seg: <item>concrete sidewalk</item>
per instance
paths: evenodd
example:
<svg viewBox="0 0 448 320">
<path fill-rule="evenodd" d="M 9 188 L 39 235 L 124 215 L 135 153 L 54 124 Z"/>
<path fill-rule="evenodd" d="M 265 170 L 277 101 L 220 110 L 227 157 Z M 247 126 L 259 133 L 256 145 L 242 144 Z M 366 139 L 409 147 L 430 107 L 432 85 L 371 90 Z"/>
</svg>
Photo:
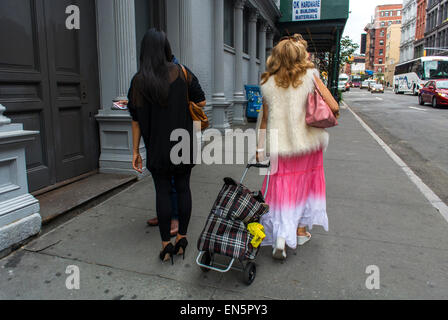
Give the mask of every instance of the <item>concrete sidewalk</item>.
<svg viewBox="0 0 448 320">
<path fill-rule="evenodd" d="M 0 261 L 0 299 L 290 299 L 448 299 L 448 224 L 430 204 L 405 174 L 362 127 L 348 110 L 342 110 L 340 126 L 330 130 L 330 146 L 325 156 L 327 187 L 327 203 L 330 228 L 329 234 L 319 227 L 312 230 L 313 238 L 308 244 L 295 250 L 288 250 L 288 259 L 284 262 L 273 261 L 270 247 L 263 248 L 257 258 L 257 277 L 249 288 L 240 281 L 241 273 L 236 271 L 221 274 L 214 272 L 203 274 L 195 262 L 197 254 L 196 243 L 210 209 L 222 185 L 222 179 L 227 176 L 240 178 L 244 166 L 197 166 L 192 176 L 193 208 L 189 237 L 190 243 L 185 260 L 177 257 L 174 265 L 161 263 L 158 258 L 160 243 L 158 228 L 146 227 L 146 219 L 155 216 L 154 189 L 151 178 L 144 179 L 119 194 L 32 242 L 22 249 Z M 74 264 L 80 268 L 80 290 L 66 289 L 66 267 Z M 380 271 L 380 290 L 366 289 L 366 267 L 376 265 Z M 245 183 L 252 189 L 260 188 L 261 178 L 254 170 Z"/>
</svg>

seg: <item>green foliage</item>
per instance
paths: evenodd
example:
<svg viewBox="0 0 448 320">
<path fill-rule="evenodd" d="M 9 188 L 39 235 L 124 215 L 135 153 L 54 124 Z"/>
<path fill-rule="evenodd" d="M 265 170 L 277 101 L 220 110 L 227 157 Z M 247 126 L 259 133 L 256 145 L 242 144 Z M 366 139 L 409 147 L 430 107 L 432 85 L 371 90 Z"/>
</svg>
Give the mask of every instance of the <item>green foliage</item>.
<svg viewBox="0 0 448 320">
<path fill-rule="evenodd" d="M 350 58 L 352 57 L 355 52 L 359 47 L 360 46 L 347 36 L 346 36 L 341 39 L 340 47 L 341 45 L 340 52 L 340 67 L 344 66 L 346 63 L 351 64 Z"/>
<path fill-rule="evenodd" d="M 343 94 L 342 90 L 338 90 L 337 97 L 336 101 L 337 100 L 339 102 L 341 102 L 343 99 Z"/>
</svg>

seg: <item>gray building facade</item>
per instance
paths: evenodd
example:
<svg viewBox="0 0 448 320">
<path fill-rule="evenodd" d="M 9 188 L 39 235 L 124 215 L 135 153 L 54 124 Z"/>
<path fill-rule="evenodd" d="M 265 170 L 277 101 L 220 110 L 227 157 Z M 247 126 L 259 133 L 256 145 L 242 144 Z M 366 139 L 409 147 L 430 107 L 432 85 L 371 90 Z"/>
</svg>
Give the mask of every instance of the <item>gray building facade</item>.
<svg viewBox="0 0 448 320">
<path fill-rule="evenodd" d="M 400 63 L 408 61 L 414 59 L 414 46 L 416 26 L 417 14 L 417 0 L 404 0 L 403 4 L 402 15 L 401 37 L 400 48 Z"/>
<path fill-rule="evenodd" d="M 432 48 L 430 49 L 426 49 L 427 56 L 436 55 L 448 55 L 448 50 L 439 50 L 448 48 L 448 0 L 428 0 L 427 5 L 425 41 L 425 48 Z"/>
<path fill-rule="evenodd" d="M 67 181 L 91 172 L 136 174 L 131 165 L 132 148 L 131 119 L 127 111 L 114 109 L 113 101 L 126 98 L 131 78 L 137 72 L 140 41 L 148 28 L 155 27 L 166 32 L 176 57 L 196 74 L 206 94 L 207 102 L 206 110 L 213 128 L 224 130 L 234 125 L 245 123 L 245 84 L 258 84 L 277 31 L 275 25 L 280 15 L 280 1 L 273 0 L 76 0 L 77 13 L 70 0 L 1 0 L 0 41 L 11 45 L 0 53 L 0 168 L 2 172 L 0 184 L 6 188 L 0 188 L 0 252 L 40 231 L 39 204 L 31 193 L 53 188 Z M 69 28 L 66 21 L 77 14 L 81 17 L 80 28 Z M 145 159 L 145 148 L 142 141 L 141 154 Z"/>
</svg>

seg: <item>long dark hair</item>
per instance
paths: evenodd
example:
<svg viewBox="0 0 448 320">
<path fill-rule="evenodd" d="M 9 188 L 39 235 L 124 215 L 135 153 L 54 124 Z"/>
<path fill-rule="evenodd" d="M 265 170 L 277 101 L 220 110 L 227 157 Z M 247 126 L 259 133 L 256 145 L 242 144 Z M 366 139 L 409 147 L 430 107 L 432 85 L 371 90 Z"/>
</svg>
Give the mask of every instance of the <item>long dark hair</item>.
<svg viewBox="0 0 448 320">
<path fill-rule="evenodd" d="M 170 84 L 169 75 L 169 63 L 172 58 L 172 53 L 171 48 L 165 33 L 152 28 L 147 31 L 141 43 L 140 62 L 140 67 L 134 79 L 134 84 L 133 97 L 137 106 L 142 106 L 144 98 L 162 107 L 167 105 Z"/>
</svg>

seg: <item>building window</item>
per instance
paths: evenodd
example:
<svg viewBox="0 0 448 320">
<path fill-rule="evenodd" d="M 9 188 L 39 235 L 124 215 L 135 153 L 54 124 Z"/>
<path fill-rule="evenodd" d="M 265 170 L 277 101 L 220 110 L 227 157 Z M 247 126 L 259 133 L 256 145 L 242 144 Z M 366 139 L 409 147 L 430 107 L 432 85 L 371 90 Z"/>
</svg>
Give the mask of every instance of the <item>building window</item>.
<svg viewBox="0 0 448 320">
<path fill-rule="evenodd" d="M 248 10 L 244 10 L 243 32 L 243 52 L 247 54 L 249 53 L 249 12 Z"/>
<path fill-rule="evenodd" d="M 256 34 L 256 58 L 259 59 L 260 57 L 260 35 L 259 37 L 260 31 L 260 25 L 261 24 L 257 23 Z"/>
<path fill-rule="evenodd" d="M 383 54 L 383 49 L 380 49 L 379 51 L 379 55 L 382 56 Z"/>
<path fill-rule="evenodd" d="M 234 11 L 233 0 L 226 0 L 224 4 L 224 43 L 229 46 L 234 47 Z"/>
<path fill-rule="evenodd" d="M 385 22 L 381 22 L 381 26 L 384 27 L 385 26 Z"/>
<path fill-rule="evenodd" d="M 385 12 L 385 16 L 388 17 L 389 17 L 389 12 L 387 12 L 389 11 Z"/>
<path fill-rule="evenodd" d="M 384 30 L 381 30 L 380 35 L 380 37 L 384 37 L 385 33 L 384 35 Z"/>
<path fill-rule="evenodd" d="M 399 16 L 401 15 L 401 11 L 399 9 L 397 12 L 398 17 Z"/>
<path fill-rule="evenodd" d="M 383 64 L 383 59 L 380 58 L 378 61 L 379 64 Z"/>
<path fill-rule="evenodd" d="M 382 73 L 382 68 L 380 66 L 378 69 L 379 74 L 380 73 Z"/>
<path fill-rule="evenodd" d="M 384 45 L 384 40 L 380 40 L 379 43 L 380 45 Z M 388 34 L 388 36 L 389 36 L 389 35 Z"/>
</svg>

